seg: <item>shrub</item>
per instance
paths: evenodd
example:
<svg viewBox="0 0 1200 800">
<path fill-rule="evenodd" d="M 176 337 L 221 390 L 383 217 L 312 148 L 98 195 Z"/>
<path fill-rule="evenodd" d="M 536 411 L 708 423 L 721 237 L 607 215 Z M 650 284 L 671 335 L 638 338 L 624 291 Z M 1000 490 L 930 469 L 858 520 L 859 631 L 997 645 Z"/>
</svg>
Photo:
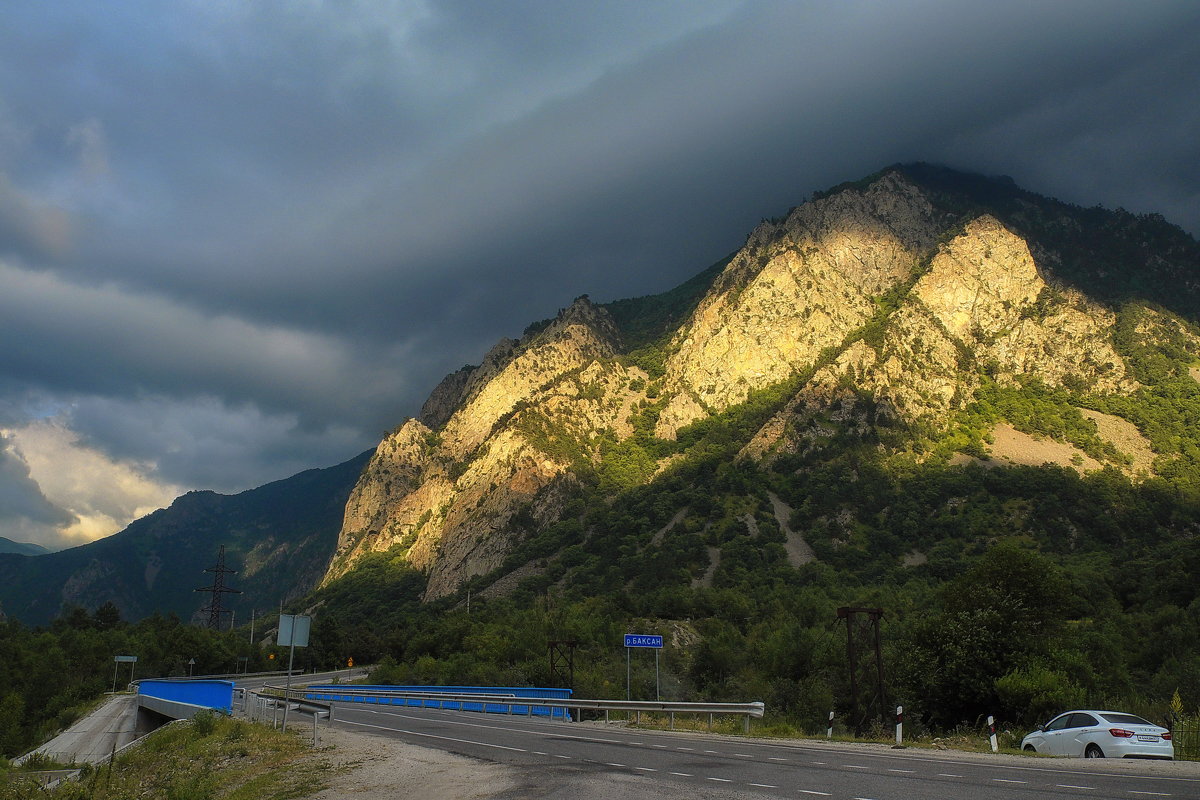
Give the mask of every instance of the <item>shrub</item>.
<svg viewBox="0 0 1200 800">
<path fill-rule="evenodd" d="M 1014 670 L 997 679 L 995 686 L 997 695 L 1003 705 L 1001 712 L 1005 718 L 1032 725 L 1045 721 L 1060 711 L 1085 705 L 1087 694 L 1064 673 L 1039 665 Z"/>
<path fill-rule="evenodd" d="M 216 713 L 210 710 L 203 710 L 195 714 L 191 720 L 193 728 L 200 737 L 206 737 L 211 735 L 214 731 L 216 723 Z"/>
</svg>

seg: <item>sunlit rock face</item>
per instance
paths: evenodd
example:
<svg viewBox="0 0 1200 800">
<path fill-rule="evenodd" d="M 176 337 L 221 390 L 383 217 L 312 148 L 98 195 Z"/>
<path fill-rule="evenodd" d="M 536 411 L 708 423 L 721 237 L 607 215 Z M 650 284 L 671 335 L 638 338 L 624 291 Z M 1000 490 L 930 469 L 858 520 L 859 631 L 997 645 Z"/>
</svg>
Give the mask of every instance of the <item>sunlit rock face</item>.
<svg viewBox="0 0 1200 800">
<path fill-rule="evenodd" d="M 851 190 L 799 207 L 780 223 L 764 223 L 756 229 L 678 337 L 678 349 L 668 363 L 666 384 L 674 395 L 659 419 L 657 435 L 671 439 L 680 426 L 745 400 L 750 391 L 775 384 L 812 363 L 824 348 L 840 345 L 847 333 L 863 325 L 876 311 L 873 299 L 910 277 L 922 257 L 933 245 L 939 233 L 932 207 L 916 188 L 890 174 L 862 191 Z"/>
<path fill-rule="evenodd" d="M 972 401 L 986 375 L 1002 385 L 1036 377 L 1048 386 L 1068 385 L 1102 393 L 1127 393 L 1137 387 L 1113 345 L 1114 313 L 1052 277 L 1053 257 L 1041 254 L 996 216 L 949 209 L 898 170 L 826 195 L 756 228 L 675 331 L 667 331 L 662 374 L 648 375 L 623 356 L 621 335 L 607 311 L 582 298 L 519 340 L 503 339 L 475 366 L 452 373 L 433 391 L 418 419 L 408 420 L 382 441 L 346 506 L 345 521 L 327 581 L 347 572 L 364 553 L 388 550 L 429 574 L 427 598 L 445 596 L 467 579 L 499 568 L 516 544 L 558 518 L 583 466 L 600 464 L 604 447 L 631 437 L 638 414 L 653 408 L 652 433 L 669 441 L 688 425 L 746 401 L 755 390 L 789 385 L 790 399 L 744 446 L 741 456 L 763 460 L 808 449 L 837 429 L 865 436 L 878 425 L 939 427 Z"/>
<path fill-rule="evenodd" d="M 419 420 L 409 420 L 382 441 L 350 499 L 338 547 L 327 580 L 344 573 L 361 554 L 398 547 L 411 564 L 429 572 L 429 597 L 438 597 L 452 590 L 464 579 L 499 567 L 515 538 L 557 513 L 553 484 L 568 481 L 573 458 L 594 459 L 602 431 L 627 430 L 633 397 L 627 385 L 641 374 L 614 361 L 618 332 L 607 314 L 582 297 L 544 328 L 518 341 L 502 340 L 479 367 L 456 373 L 450 387 L 443 381 L 436 403 L 426 405 L 427 420 L 446 419 L 436 432 Z M 447 416 L 441 404 L 456 394 L 459 406 Z"/>
</svg>

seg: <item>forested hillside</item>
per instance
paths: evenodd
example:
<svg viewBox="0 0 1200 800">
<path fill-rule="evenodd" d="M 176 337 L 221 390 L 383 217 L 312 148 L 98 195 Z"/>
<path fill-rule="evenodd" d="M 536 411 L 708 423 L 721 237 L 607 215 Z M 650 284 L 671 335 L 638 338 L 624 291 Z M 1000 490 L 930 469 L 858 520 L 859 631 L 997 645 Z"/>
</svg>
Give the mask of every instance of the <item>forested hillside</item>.
<svg viewBox="0 0 1200 800">
<path fill-rule="evenodd" d="M 319 581 L 335 543 L 347 497 L 367 458 L 366 453 L 334 467 L 309 471 L 231 496 L 203 490 L 182 495 L 170 506 L 135 521 L 118 534 L 81 546 L 43 555 L 0 554 L 0 612 L 29 624 L 47 624 L 73 605 L 93 610 L 112 602 L 125 619 L 137 620 L 155 613 L 174 613 L 184 619 L 208 620 L 199 611 L 211 598 L 193 590 L 212 584 L 213 575 L 203 571 L 216 565 L 220 548 L 225 547 L 226 567 L 238 571 L 226 584 L 240 589 L 240 594 L 223 596 L 223 607 L 235 613 L 237 621 L 249 621 L 251 615 L 277 608 L 280 601 L 305 594 Z"/>
</svg>

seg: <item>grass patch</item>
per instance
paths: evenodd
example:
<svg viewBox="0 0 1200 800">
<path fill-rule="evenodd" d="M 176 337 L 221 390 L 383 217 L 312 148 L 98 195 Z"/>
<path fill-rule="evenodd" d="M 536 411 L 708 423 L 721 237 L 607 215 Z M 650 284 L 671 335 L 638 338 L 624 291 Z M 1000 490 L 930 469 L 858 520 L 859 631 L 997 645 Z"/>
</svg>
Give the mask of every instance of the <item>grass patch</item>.
<svg viewBox="0 0 1200 800">
<path fill-rule="evenodd" d="M 321 750 L 313 751 L 302 736 L 218 715 L 207 715 L 195 722 L 170 725 L 151 735 L 143 744 L 116 758 L 114 764 L 83 768 L 78 780 L 67 782 L 48 792 L 9 774 L 10 782 L 0 786 L 0 800 L 25 800 L 33 797 L 66 800 L 130 800 L 134 798 L 165 798 L 169 800 L 286 800 L 310 796 L 326 787 L 333 768 Z"/>
</svg>

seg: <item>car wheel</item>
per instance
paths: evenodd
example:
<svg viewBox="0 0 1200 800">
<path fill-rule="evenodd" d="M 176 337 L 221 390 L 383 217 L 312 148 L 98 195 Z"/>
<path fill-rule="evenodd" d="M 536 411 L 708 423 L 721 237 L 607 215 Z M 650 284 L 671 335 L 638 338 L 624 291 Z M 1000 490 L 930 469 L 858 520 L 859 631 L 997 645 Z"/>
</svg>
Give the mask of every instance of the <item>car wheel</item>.
<svg viewBox="0 0 1200 800">
<path fill-rule="evenodd" d="M 1086 749 L 1084 754 L 1085 758 L 1105 758 L 1103 751 L 1095 744 L 1089 744 Z"/>
<path fill-rule="evenodd" d="M 1037 752 L 1035 746 L 1027 744 L 1023 747 L 1024 752 L 1035 753 Z"/>
</svg>

